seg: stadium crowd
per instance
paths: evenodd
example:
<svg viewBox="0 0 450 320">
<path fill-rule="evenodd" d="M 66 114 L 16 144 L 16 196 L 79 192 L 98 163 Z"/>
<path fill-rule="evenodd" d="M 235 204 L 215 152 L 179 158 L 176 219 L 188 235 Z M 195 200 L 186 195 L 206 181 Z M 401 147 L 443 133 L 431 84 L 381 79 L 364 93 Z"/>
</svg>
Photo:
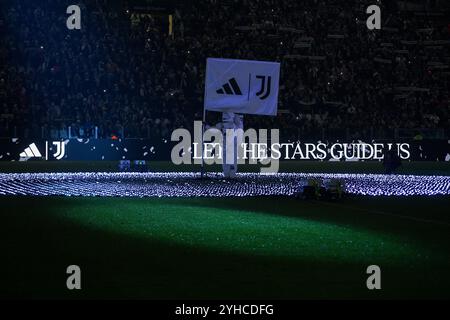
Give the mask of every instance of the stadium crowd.
<svg viewBox="0 0 450 320">
<path fill-rule="evenodd" d="M 245 128 L 282 128 L 281 135 L 287 139 L 332 137 L 341 138 L 389 137 L 395 129 L 440 129 L 449 134 L 449 71 L 450 26 L 441 13 L 446 10 L 444 1 L 421 1 L 415 11 L 400 10 L 398 1 L 378 2 L 382 9 L 382 30 L 368 30 L 366 26 L 366 8 L 371 2 L 340 0 L 327 1 L 307 0 L 180 1 L 170 10 L 173 15 L 173 34 L 169 34 L 167 14 L 136 13 L 131 5 L 103 0 L 78 2 L 82 13 L 82 30 L 67 30 L 66 25 L 68 1 L 41 0 L 5 1 L 0 4 L 0 137 L 50 137 L 66 138 L 70 126 L 70 135 L 76 137 L 91 137 L 96 126 L 100 137 L 122 136 L 129 137 L 169 138 L 172 130 L 179 127 L 191 128 L 194 120 L 202 117 L 205 64 L 207 57 L 215 57 L 277 61 L 282 64 L 279 99 L 279 115 L 275 117 L 245 116 Z"/>
</svg>

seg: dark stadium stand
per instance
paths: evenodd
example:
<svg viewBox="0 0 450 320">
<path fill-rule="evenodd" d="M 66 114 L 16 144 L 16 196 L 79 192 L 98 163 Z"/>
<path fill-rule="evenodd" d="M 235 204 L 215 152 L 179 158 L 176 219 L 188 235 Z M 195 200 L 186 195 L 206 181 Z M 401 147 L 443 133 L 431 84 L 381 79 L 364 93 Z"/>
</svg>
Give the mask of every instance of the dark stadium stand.
<svg viewBox="0 0 450 320">
<path fill-rule="evenodd" d="M 245 116 L 245 127 L 283 128 L 282 136 L 286 139 L 333 137 L 339 139 L 393 138 L 401 128 L 413 136 L 425 132 L 434 136 L 444 137 L 449 135 L 449 27 L 445 17 L 448 7 L 446 1 L 382 2 L 383 22 L 382 30 L 369 31 L 365 26 L 365 8 L 369 2 L 336 0 L 327 2 L 287 0 L 235 1 L 173 1 L 173 36 L 168 35 L 167 16 L 161 13 L 137 16 L 133 7 L 124 1 L 81 1 L 83 14 L 82 30 L 70 32 L 65 25 L 65 8 L 71 1 L 8 1 L 1 2 L 0 31 L 0 137 L 67 138 L 69 126 L 73 137 L 92 137 L 97 126 L 99 137 L 169 137 L 174 128 L 192 126 L 193 119 L 201 119 L 205 62 L 207 57 L 269 60 L 282 62 L 279 100 L 281 113 L 276 118 Z"/>
</svg>

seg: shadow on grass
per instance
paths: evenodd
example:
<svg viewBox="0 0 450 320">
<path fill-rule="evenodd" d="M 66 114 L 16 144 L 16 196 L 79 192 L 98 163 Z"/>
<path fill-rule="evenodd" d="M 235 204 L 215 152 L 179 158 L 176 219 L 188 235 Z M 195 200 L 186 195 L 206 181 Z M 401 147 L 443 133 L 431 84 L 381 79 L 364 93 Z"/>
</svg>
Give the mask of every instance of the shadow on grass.
<svg viewBox="0 0 450 320">
<path fill-rule="evenodd" d="M 155 238 L 144 238 L 110 232 L 57 217 L 57 212 L 65 208 L 74 206 L 74 199 L 60 198 L 41 198 L 1 197 L 0 230 L 1 267 L 3 276 L 0 294 L 2 298 L 20 297 L 31 298 L 147 298 L 156 299 L 191 298 L 196 299 L 253 298 L 288 299 L 311 298 L 383 298 L 448 297 L 449 278 L 442 279 L 429 273 L 415 276 L 416 281 L 410 281 L 415 275 L 394 266 L 383 268 L 383 290 L 375 292 L 366 289 L 365 265 L 347 262 L 333 263 L 328 261 L 262 257 L 230 252 L 222 252 L 164 242 Z M 66 267 L 72 264 L 80 265 L 82 272 L 82 290 L 74 292 L 66 289 Z M 257 200 L 241 201 L 239 205 L 229 201 L 216 199 L 206 205 L 212 208 L 224 206 L 244 210 L 254 207 Z M 270 210 L 266 208 L 262 212 L 276 214 L 289 214 L 286 207 L 280 205 L 283 210 Z M 82 211 L 84 199 L 76 199 L 79 206 Z M 178 200 L 178 204 L 188 203 L 192 206 L 191 200 Z M 367 227 L 366 222 L 354 221 L 352 223 Z M 328 216 L 334 222 L 340 218 Z M 340 221 L 350 223 L 350 217 Z M 202 202 L 194 201 L 196 206 Z M 147 199 L 136 199 L 145 202 Z M 299 216 L 294 212 L 291 216 Z"/>
<path fill-rule="evenodd" d="M 450 197 L 441 196 L 429 197 L 357 197 L 353 196 L 339 201 L 333 201 L 299 200 L 292 197 L 276 196 L 272 197 L 256 197 L 246 198 L 244 202 L 239 198 L 219 198 L 171 199 L 176 204 L 182 206 L 186 205 L 212 208 L 219 208 L 255 212 L 266 214 L 306 219 L 377 232 L 388 233 L 397 236 L 419 238 L 424 241 L 431 240 L 434 244 L 437 239 L 447 241 L 441 244 L 450 246 L 450 216 L 447 211 L 450 206 Z"/>
</svg>

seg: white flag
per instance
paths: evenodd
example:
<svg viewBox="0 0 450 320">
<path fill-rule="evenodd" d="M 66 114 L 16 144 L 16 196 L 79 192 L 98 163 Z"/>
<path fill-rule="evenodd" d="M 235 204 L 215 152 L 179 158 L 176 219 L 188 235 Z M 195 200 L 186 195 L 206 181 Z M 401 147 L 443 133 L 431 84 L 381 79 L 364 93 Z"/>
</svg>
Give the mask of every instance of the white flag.
<svg viewBox="0 0 450 320">
<path fill-rule="evenodd" d="M 222 112 L 230 112 L 246 114 L 271 115 L 277 115 L 277 110 L 280 64 L 273 62 L 208 58 L 207 60 L 205 86 L 205 93 L 204 106 L 206 110 Z"/>
</svg>

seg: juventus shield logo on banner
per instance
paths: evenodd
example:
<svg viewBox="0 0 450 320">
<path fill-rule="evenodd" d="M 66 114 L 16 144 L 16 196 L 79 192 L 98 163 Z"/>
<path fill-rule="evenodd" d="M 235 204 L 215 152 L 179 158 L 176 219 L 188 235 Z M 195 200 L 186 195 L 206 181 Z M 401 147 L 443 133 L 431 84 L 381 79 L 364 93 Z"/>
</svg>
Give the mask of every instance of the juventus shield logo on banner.
<svg viewBox="0 0 450 320">
<path fill-rule="evenodd" d="M 261 80 L 261 88 L 256 94 L 261 100 L 265 100 L 270 94 L 271 90 L 271 76 L 267 76 L 257 75 L 256 78 Z"/>
</svg>

